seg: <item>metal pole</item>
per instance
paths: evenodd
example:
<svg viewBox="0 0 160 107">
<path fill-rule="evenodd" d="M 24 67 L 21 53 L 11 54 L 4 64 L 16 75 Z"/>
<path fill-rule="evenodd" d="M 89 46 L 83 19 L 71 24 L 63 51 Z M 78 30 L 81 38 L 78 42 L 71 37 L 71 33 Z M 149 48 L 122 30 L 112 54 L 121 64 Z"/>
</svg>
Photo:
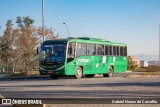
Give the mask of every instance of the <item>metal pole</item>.
<svg viewBox="0 0 160 107">
<path fill-rule="evenodd" d="M 2 32 L 1 27 L 0 25 L 0 36 L 2 36 Z"/>
<path fill-rule="evenodd" d="M 2 36 L 2 30 L 0 25 L 0 36 Z"/>
<path fill-rule="evenodd" d="M 62 23 L 66 26 L 68 33 L 68 39 L 69 37 L 69 31 L 68 27 L 66 23 Z"/>
<path fill-rule="evenodd" d="M 44 25 L 44 0 L 42 0 L 42 30 L 43 42 L 45 41 L 45 37 L 43 36 L 45 36 Z"/>
<path fill-rule="evenodd" d="M 159 67 L 160 65 L 160 23 L 159 25 Z"/>
</svg>

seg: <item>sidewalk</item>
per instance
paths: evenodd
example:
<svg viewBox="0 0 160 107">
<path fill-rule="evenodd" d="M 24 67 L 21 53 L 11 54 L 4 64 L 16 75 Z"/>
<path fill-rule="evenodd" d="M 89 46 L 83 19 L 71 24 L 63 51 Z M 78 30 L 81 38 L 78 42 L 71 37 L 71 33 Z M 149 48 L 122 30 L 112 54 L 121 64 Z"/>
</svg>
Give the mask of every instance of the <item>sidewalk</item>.
<svg viewBox="0 0 160 107">
<path fill-rule="evenodd" d="M 0 78 L 2 78 L 8 75 L 9 74 L 0 74 Z"/>
</svg>

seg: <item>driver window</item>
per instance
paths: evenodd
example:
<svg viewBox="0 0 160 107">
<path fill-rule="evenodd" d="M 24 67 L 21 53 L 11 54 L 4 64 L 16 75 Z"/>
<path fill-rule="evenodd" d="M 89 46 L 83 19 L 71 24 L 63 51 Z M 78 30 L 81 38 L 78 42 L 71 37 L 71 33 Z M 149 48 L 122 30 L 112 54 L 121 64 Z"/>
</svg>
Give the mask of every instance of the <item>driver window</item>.
<svg viewBox="0 0 160 107">
<path fill-rule="evenodd" d="M 74 59 L 75 55 L 75 50 L 76 44 L 72 42 L 70 44 L 69 42 L 68 49 L 67 62 L 70 62 Z"/>
</svg>

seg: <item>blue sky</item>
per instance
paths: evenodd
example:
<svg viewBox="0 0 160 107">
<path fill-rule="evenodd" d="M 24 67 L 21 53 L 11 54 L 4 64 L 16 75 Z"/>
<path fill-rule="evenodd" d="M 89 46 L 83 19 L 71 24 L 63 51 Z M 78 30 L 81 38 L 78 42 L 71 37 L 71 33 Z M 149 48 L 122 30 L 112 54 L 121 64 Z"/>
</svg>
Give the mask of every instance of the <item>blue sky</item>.
<svg viewBox="0 0 160 107">
<path fill-rule="evenodd" d="M 158 41 L 160 18 L 160 0 L 44 0 L 45 22 L 45 26 L 54 28 L 57 34 L 58 33 L 61 38 L 67 37 L 67 32 L 66 27 L 61 23 L 65 22 L 68 26 L 70 32 L 70 36 L 75 36 L 73 37 L 82 36 L 86 36 L 98 38 L 102 38 L 108 40 L 118 42 L 122 42 L 128 44 L 128 55 L 141 54 L 154 54 L 154 55 L 158 54 Z M 41 20 L 42 0 L 0 0 L 0 27 L 1 25 L 0 33 L 1 36 L 5 27 L 6 21 L 10 19 L 15 22 L 17 16 L 29 16 L 35 20 L 34 26 L 41 26 L 42 21 Z"/>
</svg>

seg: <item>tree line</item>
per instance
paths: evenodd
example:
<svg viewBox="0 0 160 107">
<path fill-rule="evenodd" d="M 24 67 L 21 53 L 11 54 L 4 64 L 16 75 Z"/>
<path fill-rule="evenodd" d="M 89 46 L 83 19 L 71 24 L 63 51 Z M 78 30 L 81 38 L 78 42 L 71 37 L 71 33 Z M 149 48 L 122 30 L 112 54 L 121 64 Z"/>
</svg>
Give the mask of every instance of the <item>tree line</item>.
<svg viewBox="0 0 160 107">
<path fill-rule="evenodd" d="M 42 43 L 43 34 L 42 31 L 43 31 L 42 27 L 39 27 L 33 26 L 34 22 L 35 21 L 31 18 L 27 16 L 28 17 L 22 17 L 18 16 L 16 19 L 15 24 L 16 25 L 14 25 L 12 20 L 8 20 L 6 23 L 6 28 L 4 31 L 3 35 L 0 36 L 0 68 L 3 69 L 13 71 L 21 71 L 28 72 L 33 70 L 33 69 L 38 67 L 38 54 L 37 56 L 36 51 L 37 47 Z M 54 39 L 58 38 L 58 34 L 55 34 L 54 30 L 51 28 L 44 27 L 45 31 L 44 29 L 46 39 Z"/>
</svg>

